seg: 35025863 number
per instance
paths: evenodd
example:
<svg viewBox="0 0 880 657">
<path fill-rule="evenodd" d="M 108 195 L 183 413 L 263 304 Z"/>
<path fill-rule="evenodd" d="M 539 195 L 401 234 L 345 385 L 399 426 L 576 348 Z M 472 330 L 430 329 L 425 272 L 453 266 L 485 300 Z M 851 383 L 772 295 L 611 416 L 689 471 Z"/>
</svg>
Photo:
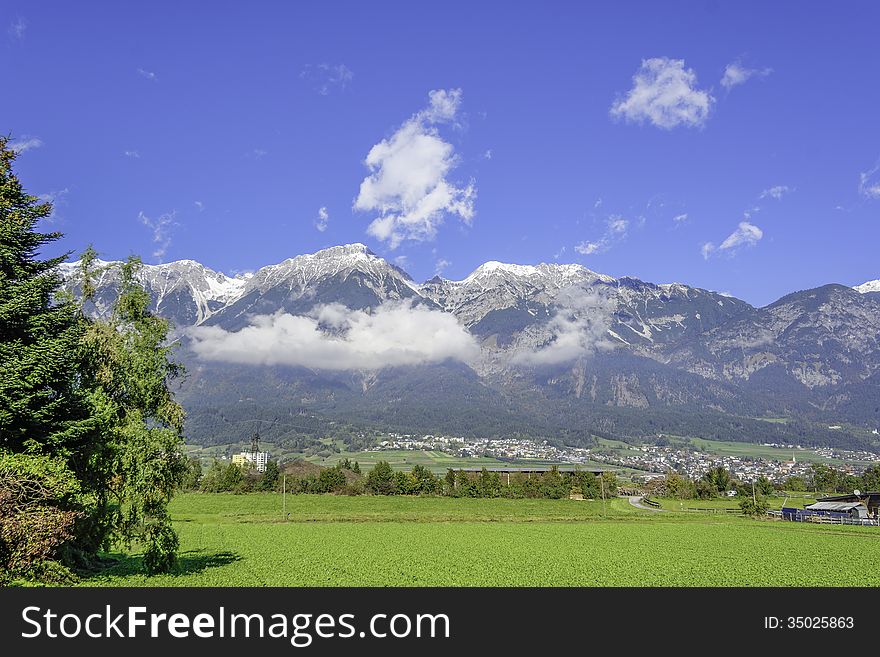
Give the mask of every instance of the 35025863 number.
<svg viewBox="0 0 880 657">
<path fill-rule="evenodd" d="M 855 626 L 853 617 L 815 616 L 808 616 L 804 617 L 798 616 L 791 616 L 786 619 L 787 628 L 792 629 L 851 629 Z"/>
</svg>

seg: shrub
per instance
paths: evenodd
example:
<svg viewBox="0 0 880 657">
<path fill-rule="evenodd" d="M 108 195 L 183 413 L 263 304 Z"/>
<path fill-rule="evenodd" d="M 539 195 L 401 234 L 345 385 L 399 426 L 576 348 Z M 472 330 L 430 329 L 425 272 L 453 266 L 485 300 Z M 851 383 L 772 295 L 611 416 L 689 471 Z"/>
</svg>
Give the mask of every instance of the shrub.
<svg viewBox="0 0 880 657">
<path fill-rule="evenodd" d="M 740 508 L 744 515 L 755 517 L 762 516 L 766 514 L 769 508 L 769 502 L 761 495 L 757 495 L 753 498 L 750 494 L 749 496 L 742 496 L 739 502 Z"/>
<path fill-rule="evenodd" d="M 63 545 L 72 538 L 74 525 L 79 514 L 74 508 L 79 487 L 73 474 L 60 459 L 24 454 L 0 453 L 0 583 L 6 583 L 17 578 L 63 583 L 73 580 L 72 573 L 59 562 Z"/>
</svg>

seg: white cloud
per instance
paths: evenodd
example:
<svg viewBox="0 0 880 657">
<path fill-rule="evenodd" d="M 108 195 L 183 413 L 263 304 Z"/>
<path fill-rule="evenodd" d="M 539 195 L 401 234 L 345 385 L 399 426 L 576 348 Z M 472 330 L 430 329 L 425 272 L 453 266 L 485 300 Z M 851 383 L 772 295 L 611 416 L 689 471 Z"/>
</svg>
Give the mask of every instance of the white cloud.
<svg viewBox="0 0 880 657">
<path fill-rule="evenodd" d="M 70 188 L 63 188 L 65 189 L 50 192 L 39 195 L 40 201 L 52 203 L 53 206 L 52 211 L 46 220 L 51 223 L 59 219 L 58 207 L 66 205 L 66 198 Z"/>
<path fill-rule="evenodd" d="M 23 153 L 33 149 L 41 147 L 43 144 L 42 140 L 38 137 L 26 135 L 22 135 L 21 137 L 8 141 L 8 147 L 17 154 Z"/>
<path fill-rule="evenodd" d="M 138 150 L 127 150 L 123 152 L 125 156 L 132 159 L 140 159 L 141 156 Z"/>
<path fill-rule="evenodd" d="M 687 221 L 688 219 L 688 215 L 687 213 L 684 213 L 677 215 L 672 218 L 673 222 L 677 225 L 679 225 Z"/>
<path fill-rule="evenodd" d="M 204 204 L 201 200 L 197 200 L 193 202 L 196 208 L 197 208 L 200 213 L 204 210 Z"/>
<path fill-rule="evenodd" d="M 388 302 L 371 311 L 351 310 L 337 303 L 316 307 L 309 315 L 301 316 L 280 313 L 253 317 L 249 326 L 237 332 L 228 332 L 219 327 L 196 327 L 190 330 L 195 353 L 203 359 L 257 365 L 291 365 L 323 370 L 377 370 L 388 367 L 440 362 L 451 359 L 471 363 L 479 356 L 479 348 L 475 340 L 453 315 L 421 306 Z"/>
<path fill-rule="evenodd" d="M 515 364 L 530 366 L 555 365 L 573 361 L 591 354 L 598 350 L 611 348 L 607 335 L 614 307 L 613 301 L 599 294 L 587 292 L 576 286 L 562 291 L 557 297 L 558 308 L 548 323 L 543 327 L 525 332 L 521 339 L 527 344 L 518 346 L 511 361 Z M 551 334 L 550 340 L 546 341 L 547 331 Z M 536 342 L 543 339 L 542 344 Z"/>
<path fill-rule="evenodd" d="M 734 252 L 741 247 L 748 246 L 753 246 L 759 242 L 763 236 L 763 231 L 757 226 L 752 224 L 747 221 L 741 221 L 736 230 L 725 239 L 717 249 L 721 251 L 725 251 Z"/>
<path fill-rule="evenodd" d="M 315 223 L 315 227 L 316 227 L 318 231 L 323 232 L 326 230 L 328 224 L 329 218 L 329 214 L 327 208 L 323 205 L 318 211 L 318 217 Z"/>
<path fill-rule="evenodd" d="M 714 99 L 708 91 L 698 89 L 696 75 L 693 70 L 685 68 L 684 61 L 663 57 L 643 60 L 640 68 L 633 77 L 633 87 L 625 97 L 616 99 L 609 112 L 613 118 L 639 123 L 649 122 L 659 128 L 670 129 L 680 126 L 695 127 L 703 125 L 708 118 Z"/>
<path fill-rule="evenodd" d="M 451 266 L 452 262 L 444 258 L 441 258 L 436 261 L 435 266 L 435 275 L 441 275 L 445 269 Z"/>
<path fill-rule="evenodd" d="M 153 241 L 157 246 L 152 255 L 159 259 L 163 258 L 168 248 L 171 244 L 171 239 L 170 232 L 175 223 L 176 210 L 171 212 L 160 215 L 157 219 L 152 219 L 146 215 L 141 211 L 138 216 L 139 221 L 152 230 L 153 234 Z"/>
<path fill-rule="evenodd" d="M 860 173 L 859 192 L 861 195 L 869 199 L 880 199 L 880 175 L 877 174 L 880 172 L 880 160 L 872 169 L 865 172 Z"/>
<path fill-rule="evenodd" d="M 143 68 L 137 68 L 137 73 L 146 79 L 152 81 L 158 81 L 158 77 L 157 77 L 156 73 L 142 69 Z"/>
<path fill-rule="evenodd" d="M 392 250 L 405 240 L 424 241 L 433 239 L 446 215 L 456 216 L 468 226 L 473 219 L 476 191 L 473 180 L 465 186 L 457 186 L 446 178 L 458 163 L 453 145 L 440 138 L 436 125 L 454 121 L 461 102 L 461 89 L 430 91 L 429 106 L 409 119 L 390 137 L 372 147 L 364 161 L 371 173 L 362 182 L 353 206 L 356 211 L 374 211 L 380 214 L 369 225 L 367 233 L 382 241 L 387 241 Z"/>
<path fill-rule="evenodd" d="M 743 84 L 753 77 L 765 77 L 773 72 L 771 68 L 759 69 L 748 68 L 738 61 L 728 64 L 726 67 L 720 83 L 728 91 L 735 86 Z"/>
<path fill-rule="evenodd" d="M 300 78 L 308 80 L 316 85 L 316 91 L 321 95 L 329 95 L 333 90 L 338 89 L 343 92 L 348 84 L 353 80 L 354 74 L 345 64 L 332 64 L 322 63 L 315 65 L 306 65 L 300 73 Z"/>
<path fill-rule="evenodd" d="M 8 37 L 12 41 L 22 41 L 24 38 L 28 24 L 26 19 L 20 16 L 18 16 L 9 26 L 7 30 Z"/>
<path fill-rule="evenodd" d="M 608 230 L 611 235 L 618 235 L 625 234 L 629 224 L 629 221 L 618 215 L 613 215 L 609 218 L 608 225 Z"/>
<path fill-rule="evenodd" d="M 769 197 L 778 200 L 793 191 L 792 189 L 785 185 L 777 185 L 764 190 L 760 195 L 760 200 Z"/>
<path fill-rule="evenodd" d="M 605 231 L 600 239 L 593 241 L 583 241 L 575 246 L 574 250 L 582 255 L 591 255 L 605 252 L 611 248 L 615 243 L 626 237 L 630 222 L 620 215 L 610 215 L 605 222 Z"/>
<path fill-rule="evenodd" d="M 747 221 L 751 219 L 754 215 L 758 214 L 761 210 L 761 206 L 755 206 L 743 212 L 744 217 Z"/>
<path fill-rule="evenodd" d="M 600 251 L 602 247 L 600 243 L 588 241 L 583 241 L 578 244 L 574 246 L 574 250 L 578 253 L 585 255 L 591 255 Z"/>
<path fill-rule="evenodd" d="M 492 158 L 493 154 L 491 149 L 489 149 L 484 152 L 484 159 L 489 160 L 493 159 Z"/>
<path fill-rule="evenodd" d="M 268 151 L 260 148 L 255 148 L 245 154 L 246 157 L 256 159 L 261 159 L 268 154 Z"/>
<path fill-rule="evenodd" d="M 701 251 L 702 257 L 706 260 L 708 260 L 710 256 L 716 249 L 716 245 L 712 242 L 705 242 L 701 247 Z"/>
<path fill-rule="evenodd" d="M 762 329 L 754 328 L 753 331 L 749 331 L 750 335 L 744 335 L 741 333 L 738 340 L 734 340 L 730 343 L 732 347 L 737 347 L 741 349 L 757 349 L 775 343 L 775 336 L 773 332 L 767 329 Z"/>
</svg>

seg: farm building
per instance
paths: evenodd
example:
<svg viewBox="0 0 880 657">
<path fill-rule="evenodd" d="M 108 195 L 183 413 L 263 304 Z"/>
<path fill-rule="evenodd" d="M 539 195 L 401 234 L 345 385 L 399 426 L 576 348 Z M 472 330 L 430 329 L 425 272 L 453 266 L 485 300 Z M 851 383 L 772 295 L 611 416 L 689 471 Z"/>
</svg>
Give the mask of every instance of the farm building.
<svg viewBox="0 0 880 657">
<path fill-rule="evenodd" d="M 820 501 L 805 507 L 805 511 L 816 512 L 822 514 L 845 514 L 851 517 L 860 519 L 869 517 L 866 505 L 861 502 L 842 502 Z"/>
<path fill-rule="evenodd" d="M 831 496 L 816 499 L 818 503 L 861 503 L 867 508 L 868 516 L 874 518 L 880 517 L 880 492 L 855 492 L 851 494 Z"/>
</svg>

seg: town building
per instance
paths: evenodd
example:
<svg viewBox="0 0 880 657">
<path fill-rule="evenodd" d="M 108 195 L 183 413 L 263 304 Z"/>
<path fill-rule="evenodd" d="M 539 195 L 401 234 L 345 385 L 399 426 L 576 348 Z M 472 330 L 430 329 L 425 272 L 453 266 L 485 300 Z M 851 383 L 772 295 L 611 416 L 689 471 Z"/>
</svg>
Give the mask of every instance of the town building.
<svg viewBox="0 0 880 657">
<path fill-rule="evenodd" d="M 241 452 L 232 456 L 232 463 L 241 467 L 253 467 L 259 472 L 265 472 L 270 456 L 269 452 Z"/>
</svg>

